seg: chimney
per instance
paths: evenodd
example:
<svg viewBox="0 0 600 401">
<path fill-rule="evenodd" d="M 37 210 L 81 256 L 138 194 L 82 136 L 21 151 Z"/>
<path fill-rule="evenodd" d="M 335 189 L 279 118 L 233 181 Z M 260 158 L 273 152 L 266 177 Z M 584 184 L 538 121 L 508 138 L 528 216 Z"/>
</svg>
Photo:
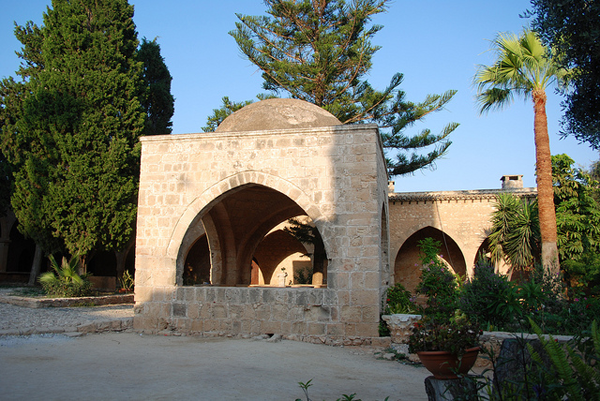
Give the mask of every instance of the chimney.
<svg viewBox="0 0 600 401">
<path fill-rule="evenodd" d="M 395 191 L 395 181 L 388 180 L 388 193 L 394 193 Z"/>
<path fill-rule="evenodd" d="M 502 181 L 502 189 L 516 189 L 523 188 L 523 175 L 503 175 L 500 180 Z"/>
</svg>

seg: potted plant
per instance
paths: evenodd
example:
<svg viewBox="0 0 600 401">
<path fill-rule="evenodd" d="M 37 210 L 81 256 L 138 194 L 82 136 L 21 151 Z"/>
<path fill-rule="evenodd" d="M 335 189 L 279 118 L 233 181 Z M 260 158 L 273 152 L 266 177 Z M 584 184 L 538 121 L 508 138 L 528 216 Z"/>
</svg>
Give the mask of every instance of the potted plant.
<svg viewBox="0 0 600 401">
<path fill-rule="evenodd" d="M 440 320 L 430 317 L 425 317 L 414 324 L 408 343 L 410 353 L 416 353 L 423 364 L 433 375 L 437 379 L 453 379 L 458 378 L 458 374 L 465 374 L 471 369 L 475 362 L 480 348 L 478 343 L 481 332 L 479 326 L 469 321 L 468 317 L 461 310 L 456 310 L 454 316 L 448 320 Z"/>
</svg>

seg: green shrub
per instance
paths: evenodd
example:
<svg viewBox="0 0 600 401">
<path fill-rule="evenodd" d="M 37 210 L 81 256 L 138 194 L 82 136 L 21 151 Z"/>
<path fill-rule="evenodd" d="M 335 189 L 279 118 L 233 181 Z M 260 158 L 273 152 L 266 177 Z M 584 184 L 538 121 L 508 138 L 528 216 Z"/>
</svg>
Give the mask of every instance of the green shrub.
<svg viewBox="0 0 600 401">
<path fill-rule="evenodd" d="M 600 400 L 600 335 L 596 321 L 591 322 L 591 330 L 584 333 L 590 337 L 580 335 L 565 344 L 561 344 L 554 340 L 550 334 L 547 338 L 542 335 L 542 331 L 534 322 L 529 321 L 543 347 L 544 351 L 542 355 L 534 351 L 529 343 L 528 348 L 534 360 L 541 366 L 545 366 L 544 360 L 551 360 L 551 369 L 544 369 L 545 382 L 550 384 L 536 390 L 536 395 L 543 395 L 543 399 L 556 400 Z"/>
<path fill-rule="evenodd" d="M 121 277 L 119 278 L 119 282 L 120 288 L 128 291 L 132 291 L 134 287 L 134 279 L 132 275 L 130 274 L 128 270 L 125 270 Z"/>
<path fill-rule="evenodd" d="M 395 285 L 387 289 L 385 298 L 386 300 L 384 310 L 384 314 L 409 314 L 417 312 L 417 307 L 411 299 L 411 295 L 409 291 L 407 291 L 401 283 L 396 283 Z"/>
<path fill-rule="evenodd" d="M 310 267 L 306 267 L 298 269 L 294 269 L 294 284 L 312 284 L 313 269 Z"/>
<path fill-rule="evenodd" d="M 78 261 L 77 257 L 73 257 L 69 262 L 63 257 L 61 266 L 60 267 L 52 255 L 49 257 L 51 266 L 54 272 L 50 271 L 42 274 L 38 279 L 46 295 L 53 297 L 80 297 L 90 295 L 92 288 L 92 283 L 88 280 L 89 275 L 85 274 L 81 276 L 77 272 L 77 267 Z"/>
<path fill-rule="evenodd" d="M 474 269 L 474 275 L 472 279 L 463 285 L 459 304 L 461 310 L 467 314 L 470 318 L 484 327 L 493 328 L 505 327 L 516 319 L 522 312 L 516 285 L 508 280 L 507 276 L 495 273 L 494 267 L 480 262 Z"/>
<path fill-rule="evenodd" d="M 441 243 L 431 238 L 427 238 L 418 242 L 421 253 L 421 262 L 423 266 L 421 276 L 421 280 L 416 289 L 416 293 L 427 296 L 426 306 L 422 311 L 423 315 L 430 317 L 438 321 L 448 321 L 453 315 L 458 306 L 458 286 L 455 275 L 447 268 L 438 254 L 441 247 Z"/>
<path fill-rule="evenodd" d="M 600 400 L 600 334 L 596 321 L 592 322 L 591 330 L 587 329 L 566 343 L 557 342 L 551 335 L 545 336 L 540 328 L 529 318 L 529 324 L 537 336 L 540 346 L 536 346 L 530 341 L 518 336 L 514 338 L 516 348 L 501 359 L 497 357 L 492 349 L 484 349 L 485 356 L 491 361 L 492 369 L 479 375 L 468 375 L 462 377 L 464 384 L 457 388 L 452 394 L 455 400 L 501 401 L 506 400 L 557 400 Z M 511 366 L 510 377 L 506 377 L 507 371 L 506 363 Z"/>
</svg>

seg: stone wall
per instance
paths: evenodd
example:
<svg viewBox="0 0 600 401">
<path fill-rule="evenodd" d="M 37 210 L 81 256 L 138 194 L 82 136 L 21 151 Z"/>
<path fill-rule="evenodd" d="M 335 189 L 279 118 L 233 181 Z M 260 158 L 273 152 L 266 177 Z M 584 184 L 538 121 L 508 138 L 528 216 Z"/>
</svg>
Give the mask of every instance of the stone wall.
<svg viewBox="0 0 600 401">
<path fill-rule="evenodd" d="M 390 280 L 387 216 L 387 178 L 378 128 L 373 125 L 360 125 L 238 133 L 232 132 L 143 137 L 136 247 L 135 329 L 155 332 L 169 328 L 190 332 L 216 331 L 239 334 L 277 333 L 342 337 L 354 336 L 377 337 L 381 294 Z M 300 212 L 309 217 L 319 230 L 327 253 L 327 288 L 249 288 L 251 256 L 269 229 Z M 189 232 L 206 232 L 211 250 L 215 281 L 224 287 L 184 287 L 181 276 L 186 251 L 182 245 Z M 257 213 L 257 208 L 272 200 L 269 208 Z"/>
<path fill-rule="evenodd" d="M 390 246 L 394 275 L 394 282 L 400 282 L 412 292 L 420 280 L 419 252 L 417 248 L 417 241 L 426 237 L 433 237 L 442 243 L 441 253 L 445 261 L 458 273 L 464 276 L 472 276 L 474 266 L 479 251 L 485 251 L 484 241 L 488 237 L 496 196 L 500 193 L 509 191 L 517 196 L 533 198 L 537 195 L 534 188 L 513 188 L 504 190 L 486 190 L 392 193 L 389 198 L 390 218 Z M 502 265 L 501 269 L 505 274 L 506 268 Z"/>
</svg>

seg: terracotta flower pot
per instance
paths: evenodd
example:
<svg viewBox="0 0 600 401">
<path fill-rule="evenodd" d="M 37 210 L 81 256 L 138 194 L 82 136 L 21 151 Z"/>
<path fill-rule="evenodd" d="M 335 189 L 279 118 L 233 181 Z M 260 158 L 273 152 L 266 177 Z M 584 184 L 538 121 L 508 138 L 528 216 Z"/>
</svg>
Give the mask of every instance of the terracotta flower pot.
<svg viewBox="0 0 600 401">
<path fill-rule="evenodd" d="M 465 350 L 464 354 L 460 358 L 446 351 L 421 351 L 417 353 L 423 365 L 433 374 L 434 378 L 443 380 L 450 379 L 458 379 L 457 373 L 463 375 L 468 373 L 468 372 L 473 366 L 477 358 L 480 347 L 474 347 Z"/>
</svg>

